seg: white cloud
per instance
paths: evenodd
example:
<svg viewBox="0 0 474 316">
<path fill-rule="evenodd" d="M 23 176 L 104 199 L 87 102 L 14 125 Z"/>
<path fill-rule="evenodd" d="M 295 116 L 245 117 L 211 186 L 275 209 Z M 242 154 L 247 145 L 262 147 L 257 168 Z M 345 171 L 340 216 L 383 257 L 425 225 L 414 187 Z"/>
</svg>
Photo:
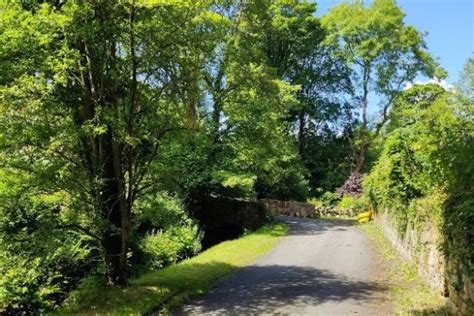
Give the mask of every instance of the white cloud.
<svg viewBox="0 0 474 316">
<path fill-rule="evenodd" d="M 447 82 L 446 80 L 442 79 L 429 79 L 431 80 L 424 81 L 420 81 L 418 80 L 413 82 L 407 83 L 404 89 L 405 90 L 407 90 L 416 85 L 436 84 L 448 91 L 452 91 L 455 89 L 453 85 Z"/>
</svg>

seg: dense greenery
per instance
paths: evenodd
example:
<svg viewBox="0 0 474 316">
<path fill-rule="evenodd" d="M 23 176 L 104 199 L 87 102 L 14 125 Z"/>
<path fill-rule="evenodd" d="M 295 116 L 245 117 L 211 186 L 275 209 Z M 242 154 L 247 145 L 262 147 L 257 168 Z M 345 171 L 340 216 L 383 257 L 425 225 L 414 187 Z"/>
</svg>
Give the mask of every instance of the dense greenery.
<svg viewBox="0 0 474 316">
<path fill-rule="evenodd" d="M 360 126 L 355 132 L 353 142 L 358 154 L 356 158 L 355 171 L 359 172 L 363 169 L 366 156 L 370 146 L 388 119 L 388 114 L 394 100 L 401 92 L 406 84 L 412 81 L 420 74 L 432 77 L 444 78 L 445 74 L 443 70 L 439 68 L 428 52 L 422 34 L 413 27 L 406 25 L 403 20 L 404 14 L 394 0 L 380 0 L 371 2 L 370 7 L 365 7 L 363 1 L 357 1 L 344 3 L 331 9 L 329 14 L 323 18 L 323 23 L 328 29 L 330 35 L 326 40 L 327 45 L 337 47 L 335 51 L 351 68 L 351 79 L 357 104 L 360 109 Z M 370 131 L 367 112 L 370 92 L 379 95 L 381 114 Z"/>
<path fill-rule="evenodd" d="M 352 172 L 368 171 L 377 160 L 367 181 L 367 194 L 377 207 L 389 207 L 400 221 L 401 230 L 415 216 L 435 217 L 445 229 L 446 236 L 457 244 L 453 252 L 469 261 L 473 250 L 465 246 L 472 221 L 472 167 L 468 158 L 472 148 L 473 61 L 469 62 L 459 93 L 448 92 L 435 85 L 417 86 L 405 91 L 405 85 L 421 75 L 440 78 L 446 75 L 426 50 L 422 33 L 403 22 L 404 15 L 394 0 L 375 0 L 367 7 L 360 0 L 335 6 L 322 18 L 316 17 L 317 4 L 304 0 L 214 1 L 144 0 L 35 0 L 27 1 L 0 1 L 0 313 L 36 313 L 55 309 L 81 284 L 102 284 L 109 286 L 127 286 L 129 279 L 195 255 L 200 251 L 201 229 L 192 216 L 192 206 L 207 195 L 249 199 L 266 198 L 303 201 L 316 197 L 333 206 L 342 196 L 334 192 Z M 366 113 L 371 94 L 379 96 L 381 113 L 373 122 Z M 341 203 L 363 208 L 367 201 L 345 197 Z M 436 212 L 417 212 L 420 204 L 433 205 Z"/>
<path fill-rule="evenodd" d="M 401 237 L 409 226 L 416 227 L 427 221 L 433 223 L 443 232 L 444 249 L 448 257 L 460 263 L 465 272 L 473 276 L 472 265 L 474 258 L 473 236 L 474 218 L 473 207 L 474 203 L 472 154 L 474 150 L 474 100 L 472 96 L 473 70 L 472 65 L 474 61 L 470 59 L 467 64 L 458 90 L 454 92 L 447 91 L 435 84 L 415 85 L 398 97 L 390 114 L 390 124 L 387 126 L 382 154 L 365 181 L 365 190 L 376 210 L 388 212 L 398 227 Z"/>
<path fill-rule="evenodd" d="M 281 236 L 285 235 L 288 226 L 282 223 L 275 223 L 263 227 L 238 239 L 224 242 L 205 251 L 195 257 L 158 271 L 146 273 L 137 278 L 131 280 L 130 287 L 125 289 L 119 288 L 107 288 L 100 280 L 88 278 L 83 280 L 79 288 L 73 292 L 66 302 L 64 308 L 57 314 L 74 314 L 78 312 L 88 314 L 141 314 L 153 312 L 164 312 L 180 303 L 189 297 L 205 293 L 210 290 L 213 281 L 227 274 L 252 262 L 255 258 L 271 249 Z"/>
</svg>

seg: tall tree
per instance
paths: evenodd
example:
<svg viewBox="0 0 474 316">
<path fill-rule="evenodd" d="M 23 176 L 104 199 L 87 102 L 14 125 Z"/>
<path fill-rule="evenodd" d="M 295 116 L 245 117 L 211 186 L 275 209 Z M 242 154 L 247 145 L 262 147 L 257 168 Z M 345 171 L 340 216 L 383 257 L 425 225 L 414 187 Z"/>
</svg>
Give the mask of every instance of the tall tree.
<svg viewBox="0 0 474 316">
<path fill-rule="evenodd" d="M 388 120 L 388 114 L 395 98 L 404 90 L 406 84 L 412 81 L 419 75 L 441 78 L 445 76 L 444 70 L 440 69 L 427 50 L 423 35 L 413 27 L 404 23 L 404 14 L 394 0 L 373 0 L 367 8 L 363 1 L 356 1 L 346 2 L 334 7 L 323 17 L 322 22 L 327 29 L 329 34 L 325 41 L 327 45 L 335 48 L 338 56 L 342 57 L 352 69 L 351 77 L 358 105 L 361 123 L 356 138 L 358 152 L 355 158 L 354 172 L 359 172 L 363 168 L 368 148 Z M 371 132 L 369 132 L 368 110 L 371 93 L 377 96 L 380 115 Z"/>
<path fill-rule="evenodd" d="M 346 138 L 346 121 L 342 119 L 346 114 L 347 103 L 345 97 L 350 95 L 351 88 L 349 77 L 349 68 L 341 57 L 331 53 L 332 47 L 322 45 L 327 33 L 316 14 L 317 5 L 308 1 L 296 0 L 275 0 L 269 1 L 266 9 L 267 21 L 264 25 L 265 35 L 263 42 L 268 64 L 275 69 L 279 77 L 288 82 L 299 87 L 296 103 L 289 105 L 289 119 L 297 142 L 299 154 L 307 170 L 307 178 L 310 182 L 310 189 L 315 193 L 315 189 L 321 186 L 327 176 L 334 179 L 339 177 L 332 177 L 342 169 L 334 166 L 345 165 L 345 150 L 343 149 L 337 159 L 328 156 L 326 148 L 333 153 L 337 146 L 347 142 Z M 331 166 L 327 165 L 330 160 Z M 333 175 L 329 176 L 332 171 Z"/>
<path fill-rule="evenodd" d="M 29 186 L 24 192 L 68 192 L 76 211 L 93 219 L 89 226 L 67 225 L 97 238 L 104 250 L 108 280 L 114 284 L 125 284 L 127 280 L 127 261 L 134 203 L 144 189 L 150 171 L 148 167 L 159 151 L 163 138 L 174 131 L 194 130 L 199 96 L 197 82 L 204 56 L 213 50 L 213 31 L 219 27 L 224 18 L 210 10 L 207 2 L 153 1 L 136 0 L 122 1 L 99 1 L 77 0 L 59 4 L 35 1 L 23 6 L 15 2 L 0 2 L 0 58 L 1 62 L 0 85 L 0 101 L 2 141 L 2 165 L 22 170 L 30 176 Z"/>
<path fill-rule="evenodd" d="M 289 105 L 295 103 L 295 87 L 281 80 L 272 67 L 268 66 L 264 50 L 265 26 L 269 19 L 266 9 L 269 1 L 262 2 L 237 2 L 214 4 L 213 9 L 227 18 L 228 24 L 220 29 L 220 39 L 213 52 L 207 56 L 205 66 L 202 70 L 202 85 L 204 98 L 201 104 L 200 137 L 190 142 L 189 146 L 180 146 L 181 154 L 187 157 L 188 165 L 182 170 L 183 176 L 178 178 L 184 182 L 179 186 L 188 189 L 191 200 L 210 194 L 245 197 L 254 197 L 258 196 L 305 199 L 305 184 L 295 145 L 290 134 L 290 125 L 287 121 Z"/>
<path fill-rule="evenodd" d="M 331 48 L 326 46 L 322 45 L 327 33 L 315 15 L 317 7 L 315 3 L 311 3 L 307 1 L 296 0 L 286 1 L 277 0 L 270 2 L 267 11 L 269 18 L 265 26 L 266 34 L 264 41 L 265 49 L 269 64 L 276 69 L 277 73 L 282 79 L 300 87 L 297 95 L 299 103 L 290 110 L 295 126 L 300 154 L 304 151 L 304 137 L 308 131 L 320 128 L 328 121 L 334 122 L 341 113 L 341 102 L 335 97 L 336 93 L 340 95 L 349 92 L 350 88 L 348 77 L 348 69 L 342 59 L 331 54 Z"/>
</svg>

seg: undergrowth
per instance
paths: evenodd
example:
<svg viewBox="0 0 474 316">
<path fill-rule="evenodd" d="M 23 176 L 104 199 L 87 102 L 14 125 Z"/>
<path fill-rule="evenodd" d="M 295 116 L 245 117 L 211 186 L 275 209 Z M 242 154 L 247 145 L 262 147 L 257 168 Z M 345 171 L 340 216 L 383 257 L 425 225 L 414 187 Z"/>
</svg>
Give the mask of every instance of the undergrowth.
<svg viewBox="0 0 474 316">
<path fill-rule="evenodd" d="M 72 294 L 67 306 L 54 315 L 97 315 L 136 314 L 167 313 L 170 308 L 177 306 L 193 296 L 204 294 L 208 291 L 213 282 L 235 270 L 251 263 L 259 256 L 270 250 L 281 236 L 285 235 L 288 226 L 282 223 L 274 223 L 263 227 L 241 238 L 221 243 L 194 257 L 154 272 L 146 273 L 135 279 L 131 280 L 130 286 L 126 288 L 105 287 L 92 281 L 84 283 L 79 290 Z"/>
</svg>

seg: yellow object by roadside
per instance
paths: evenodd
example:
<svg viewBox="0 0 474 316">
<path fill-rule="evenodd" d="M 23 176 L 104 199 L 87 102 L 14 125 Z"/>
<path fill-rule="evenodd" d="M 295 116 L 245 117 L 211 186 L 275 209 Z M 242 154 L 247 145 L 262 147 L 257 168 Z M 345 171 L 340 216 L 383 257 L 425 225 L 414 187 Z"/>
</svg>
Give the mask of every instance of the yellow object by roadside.
<svg viewBox="0 0 474 316">
<path fill-rule="evenodd" d="M 360 223 L 365 223 L 370 221 L 372 216 L 372 213 L 369 211 L 367 212 L 362 213 L 357 216 L 359 224 Z"/>
<path fill-rule="evenodd" d="M 358 223 L 361 224 L 366 223 L 370 221 L 370 218 L 366 217 L 364 218 L 362 218 L 358 220 Z"/>
</svg>

